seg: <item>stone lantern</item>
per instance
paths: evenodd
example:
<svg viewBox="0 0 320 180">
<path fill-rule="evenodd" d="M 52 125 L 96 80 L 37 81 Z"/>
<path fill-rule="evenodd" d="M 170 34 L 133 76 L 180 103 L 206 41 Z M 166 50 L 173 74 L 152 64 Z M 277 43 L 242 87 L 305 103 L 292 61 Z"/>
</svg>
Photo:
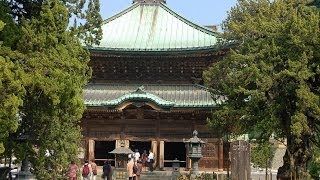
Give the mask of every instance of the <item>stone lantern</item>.
<svg viewBox="0 0 320 180">
<path fill-rule="evenodd" d="M 198 166 L 198 162 L 202 157 L 202 146 L 206 143 L 200 139 L 200 138 L 196 137 L 198 136 L 198 133 L 195 129 L 193 132 L 193 137 L 187 140 L 184 140 L 184 142 L 188 148 L 188 156 L 191 160 L 192 169 L 191 170 L 191 175 L 193 176 L 197 176 L 199 173 Z"/>
<path fill-rule="evenodd" d="M 22 161 L 21 169 L 18 174 L 18 179 L 34 180 L 35 178 L 33 174 L 32 174 L 30 170 L 31 170 L 31 165 L 29 161 L 27 155 Z M 29 139 L 29 135 L 24 135 L 22 134 L 18 136 L 16 140 L 20 143 L 24 143 Z"/>
</svg>

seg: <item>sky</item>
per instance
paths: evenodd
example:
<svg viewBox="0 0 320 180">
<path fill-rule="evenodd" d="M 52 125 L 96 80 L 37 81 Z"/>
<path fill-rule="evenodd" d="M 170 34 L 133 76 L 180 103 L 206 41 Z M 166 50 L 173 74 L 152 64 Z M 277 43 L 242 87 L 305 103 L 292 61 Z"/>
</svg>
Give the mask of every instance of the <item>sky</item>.
<svg viewBox="0 0 320 180">
<path fill-rule="evenodd" d="M 189 20 L 199 25 L 220 25 L 227 16 L 227 12 L 231 9 L 231 7 L 235 6 L 237 0 L 167 0 L 167 6 L 172 10 Z M 127 8 L 132 4 L 132 0 L 101 0 L 101 14 L 103 19 L 106 19 L 111 16 Z"/>
</svg>

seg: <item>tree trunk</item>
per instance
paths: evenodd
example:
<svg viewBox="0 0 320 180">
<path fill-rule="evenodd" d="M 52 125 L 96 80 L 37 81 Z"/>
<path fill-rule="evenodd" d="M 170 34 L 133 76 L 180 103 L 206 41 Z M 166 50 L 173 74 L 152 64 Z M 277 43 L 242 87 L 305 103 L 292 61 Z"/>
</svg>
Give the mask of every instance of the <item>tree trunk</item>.
<svg viewBox="0 0 320 180">
<path fill-rule="evenodd" d="M 288 153 L 288 152 L 287 150 L 283 158 L 283 166 L 282 166 L 278 169 L 277 178 L 277 179 L 284 180 L 289 180 L 291 179 L 290 175 L 291 177 L 290 173 L 291 175 L 290 170 L 290 162 L 289 158 L 290 160 Z"/>
<path fill-rule="evenodd" d="M 312 156 L 311 144 L 309 136 L 304 136 L 303 140 L 299 143 L 294 143 L 290 144 L 288 143 L 293 141 L 288 141 L 287 150 L 283 158 L 284 163 L 283 166 L 278 169 L 278 171 L 277 178 L 281 180 L 298 179 L 303 179 L 303 178 L 308 176 L 307 166 Z"/>
</svg>

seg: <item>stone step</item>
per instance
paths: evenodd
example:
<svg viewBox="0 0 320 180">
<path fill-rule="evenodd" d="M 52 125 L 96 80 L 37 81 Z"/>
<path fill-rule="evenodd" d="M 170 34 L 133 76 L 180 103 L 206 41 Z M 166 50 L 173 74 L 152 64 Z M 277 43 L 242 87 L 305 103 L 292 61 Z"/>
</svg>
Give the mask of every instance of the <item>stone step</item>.
<svg viewBox="0 0 320 180">
<path fill-rule="evenodd" d="M 172 177 L 172 172 L 168 171 L 158 171 L 154 172 L 146 172 L 141 175 L 140 180 L 174 180 L 177 179 Z"/>
</svg>

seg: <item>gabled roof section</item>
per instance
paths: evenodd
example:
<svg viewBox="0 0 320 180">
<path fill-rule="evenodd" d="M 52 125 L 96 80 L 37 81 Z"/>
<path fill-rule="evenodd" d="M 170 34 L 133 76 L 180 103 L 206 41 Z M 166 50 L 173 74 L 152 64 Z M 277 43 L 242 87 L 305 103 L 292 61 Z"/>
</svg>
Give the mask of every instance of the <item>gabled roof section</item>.
<svg viewBox="0 0 320 180">
<path fill-rule="evenodd" d="M 156 104 L 161 107 L 166 108 L 170 108 L 174 106 L 174 103 L 170 101 L 165 100 L 153 94 L 148 93 L 144 91 L 144 87 L 143 86 L 139 86 L 137 90 L 134 91 L 123 95 L 115 99 L 108 101 L 106 101 L 101 104 L 102 106 L 113 107 L 117 106 L 123 103 L 128 101 L 135 102 L 146 102 L 150 101 Z"/>
<path fill-rule="evenodd" d="M 216 106 L 216 102 L 212 99 L 211 94 L 206 88 L 201 86 L 195 85 L 169 85 L 147 84 L 140 85 L 138 84 L 89 84 L 84 90 L 84 97 L 85 105 L 89 107 L 104 107 L 113 108 L 117 106 L 126 101 L 134 102 L 149 101 L 154 103 L 163 108 L 199 108 L 210 109 Z M 141 89 L 142 85 L 144 87 Z"/>
<path fill-rule="evenodd" d="M 90 47 L 91 50 L 104 50 L 137 51 L 174 51 L 216 48 L 219 38 L 219 34 L 189 21 L 168 8 L 164 3 L 141 3 L 137 2 L 125 10 L 106 20 L 102 26 L 103 32 L 103 36 L 99 46 Z"/>
</svg>

